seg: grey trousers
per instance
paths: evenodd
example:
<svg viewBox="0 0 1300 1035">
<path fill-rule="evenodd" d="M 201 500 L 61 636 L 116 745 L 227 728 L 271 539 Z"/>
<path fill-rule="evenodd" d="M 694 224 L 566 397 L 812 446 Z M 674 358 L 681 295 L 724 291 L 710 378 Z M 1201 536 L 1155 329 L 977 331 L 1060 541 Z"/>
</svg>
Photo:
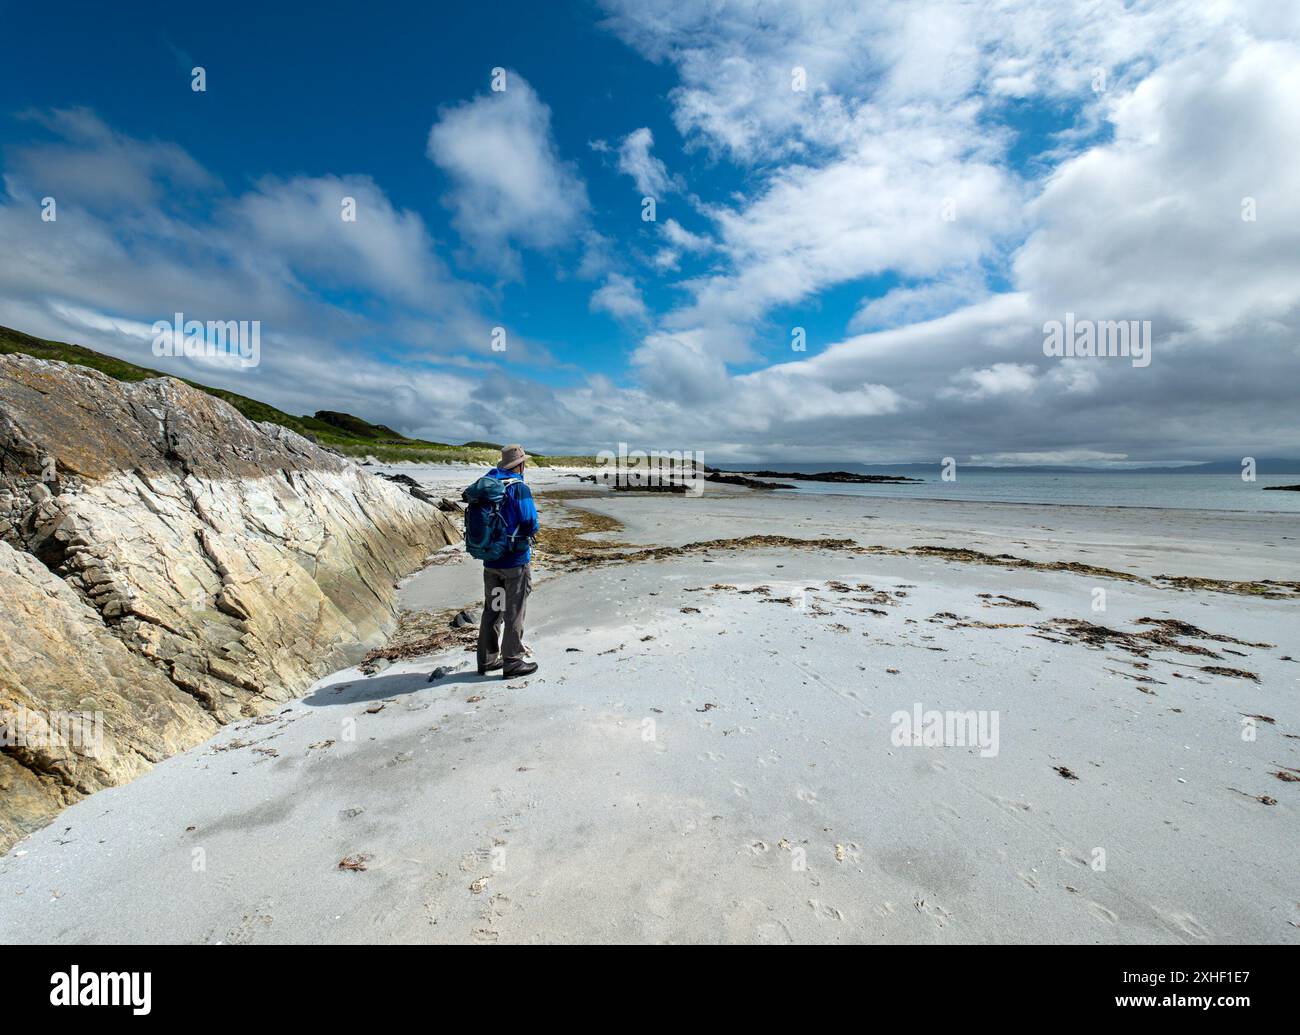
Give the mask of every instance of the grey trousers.
<svg viewBox="0 0 1300 1035">
<path fill-rule="evenodd" d="M 531 592 L 531 565 L 500 569 L 483 568 L 485 604 L 482 614 L 477 647 L 477 662 L 480 669 L 497 660 L 499 652 L 505 672 L 524 663 L 523 634 L 528 596 Z M 504 637 L 499 642 L 498 627 L 504 627 Z"/>
</svg>

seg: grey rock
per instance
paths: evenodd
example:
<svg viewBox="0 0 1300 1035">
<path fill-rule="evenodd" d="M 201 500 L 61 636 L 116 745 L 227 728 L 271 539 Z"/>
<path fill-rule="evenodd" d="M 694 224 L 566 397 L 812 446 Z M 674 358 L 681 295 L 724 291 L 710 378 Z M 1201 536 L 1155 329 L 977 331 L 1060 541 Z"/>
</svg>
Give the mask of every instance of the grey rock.
<svg viewBox="0 0 1300 1035">
<path fill-rule="evenodd" d="M 168 377 L 126 384 L 84 367 L 9 355 L 0 357 L 0 536 L 0 711 L 61 712 L 88 707 L 103 713 L 103 752 L 88 760 L 70 748 L 0 754 L 0 851 L 86 793 L 131 779 L 150 764 L 207 739 L 221 723 L 263 714 L 308 689 L 319 676 L 356 663 L 384 640 L 396 619 L 395 583 L 431 553 L 462 538 L 447 514 L 281 426 L 249 421 L 226 402 Z M 47 457 L 57 458 L 59 495 L 41 483 Z"/>
</svg>

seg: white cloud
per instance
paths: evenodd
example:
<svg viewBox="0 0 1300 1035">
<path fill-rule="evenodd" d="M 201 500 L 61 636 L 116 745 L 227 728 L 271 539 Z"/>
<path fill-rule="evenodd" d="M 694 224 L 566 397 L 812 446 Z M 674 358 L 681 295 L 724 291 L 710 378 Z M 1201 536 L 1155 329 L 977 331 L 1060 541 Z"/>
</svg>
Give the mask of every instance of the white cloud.
<svg viewBox="0 0 1300 1035">
<path fill-rule="evenodd" d="M 1300 191 L 1279 171 L 1295 168 L 1300 156 L 1300 123 L 1294 116 L 1295 98 L 1300 95 L 1300 44 L 1253 42 L 1232 47 L 1216 45 L 1160 69 L 1113 105 L 1114 139 L 1063 163 L 1051 176 L 1030 212 L 1037 226 L 1015 258 L 1016 279 L 1060 315 L 1068 310 L 1090 319 L 1161 319 L 1213 335 L 1244 322 L 1286 318 L 1300 302 Z M 1242 219 L 1244 198 L 1252 199 L 1257 217 L 1253 223 Z"/>
<path fill-rule="evenodd" d="M 643 196 L 661 198 L 671 190 L 679 190 L 681 185 L 677 179 L 669 174 L 663 161 L 650 154 L 654 141 L 652 130 L 642 127 L 628 134 L 619 145 L 617 166 L 619 171 L 633 178 L 639 193 Z"/>
<path fill-rule="evenodd" d="M 434 296 L 445 299 L 449 292 L 470 292 L 464 285 L 454 285 L 450 274 L 435 252 L 434 245 L 421 218 L 413 212 L 397 210 L 369 176 L 301 178 L 283 181 L 268 177 L 232 203 L 232 217 L 237 229 L 298 270 L 325 278 L 334 283 L 363 284 L 406 303 L 427 305 Z M 354 219 L 346 222 L 343 218 L 343 199 L 352 199 Z"/>
<path fill-rule="evenodd" d="M 593 312 L 605 311 L 619 320 L 637 323 L 644 322 L 648 315 L 646 305 L 639 289 L 631 278 L 617 273 L 611 273 L 606 279 L 603 285 L 593 293 L 590 302 L 590 308 Z"/>
<path fill-rule="evenodd" d="M 485 94 L 443 111 L 428 137 L 428 155 L 448 176 L 451 186 L 445 201 L 453 210 L 453 223 L 478 262 L 515 278 L 521 273 L 518 247 L 548 250 L 566 244 L 583 225 L 589 209 L 585 184 L 574 166 L 561 158 L 551 131 L 551 111 L 522 76 L 510 72 L 507 90 Z"/>
<path fill-rule="evenodd" d="M 662 237 L 669 243 L 656 251 L 650 258 L 651 265 L 660 272 L 672 271 L 678 269 L 682 254 L 702 255 L 715 247 L 714 242 L 705 236 L 690 232 L 683 227 L 673 217 L 658 224 Z"/>
<path fill-rule="evenodd" d="M 981 277 L 969 271 L 957 271 L 942 278 L 915 286 L 893 288 L 882 296 L 866 300 L 850 320 L 849 329 L 855 331 L 880 329 L 932 319 L 966 305 L 988 294 L 987 289 Z"/>
<path fill-rule="evenodd" d="M 14 149 L 7 162 L 8 176 L 17 184 L 25 184 L 40 195 L 94 210 L 111 207 L 121 216 L 166 203 L 182 202 L 195 194 L 219 189 L 220 182 L 175 143 L 139 140 L 116 132 L 87 108 L 25 112 L 24 120 L 42 127 L 55 139 Z"/>
<path fill-rule="evenodd" d="M 987 454 L 978 454 L 971 456 L 970 461 L 974 464 L 1017 466 L 1057 465 L 1112 465 L 1128 460 L 1128 453 L 1111 453 L 1088 450 L 1076 449 L 1039 452 L 1007 452 Z"/>
<path fill-rule="evenodd" d="M 1052 369 L 1048 376 L 1050 382 L 1070 394 L 1088 394 L 1096 391 L 1101 381 L 1095 367 L 1087 365 L 1089 360 L 1061 360 L 1059 365 Z"/>
<path fill-rule="evenodd" d="M 517 275 L 520 249 L 578 245 L 581 275 L 599 285 L 588 303 L 643 330 L 630 359 L 632 384 L 601 376 L 554 388 L 495 365 L 490 385 L 471 374 L 487 354 L 460 348 L 483 329 L 481 293 L 454 279 L 418 217 L 389 203 L 378 185 L 357 176 L 261 182 L 234 196 L 170 144 L 124 139 L 83 116 L 63 121 L 60 147 L 9 152 L 0 222 L 0 321 L 130 354 L 132 322 L 153 319 L 157 306 L 274 320 L 277 332 L 252 383 L 223 383 L 302 413 L 323 401 L 435 438 L 523 439 L 541 449 L 603 449 L 617 442 L 704 449 L 714 458 L 827 460 L 831 443 L 848 443 L 866 461 L 978 456 L 987 462 L 1128 464 L 1127 456 L 1283 455 L 1300 452 L 1292 398 L 1300 332 L 1300 194 L 1290 184 L 1300 163 L 1298 15 L 1270 4 L 1100 1 L 1085 8 L 1026 0 L 992 4 L 849 5 L 799 0 L 780 5 L 628 2 L 614 5 L 611 27 L 648 57 L 670 63 L 681 83 L 669 96 L 685 142 L 738 166 L 742 190 L 689 201 L 693 233 L 671 218 L 645 230 L 649 268 L 672 271 L 689 255 L 708 259 L 707 271 L 678 283 L 684 303 L 655 322 L 621 261 L 626 239 L 594 228 L 584 186 L 556 151 L 547 108 L 516 75 L 508 92 L 446 109 L 430 135 L 430 153 L 447 173 L 455 225 L 477 260 Z M 1082 318 L 1151 319 L 1156 341 L 1149 369 L 1114 360 L 1056 360 L 1043 356 L 1041 324 L 1072 310 Z M 762 341 L 789 341 L 774 317 L 862 296 L 874 277 L 900 286 L 859 306 L 845 338 L 809 355 L 764 350 Z M 1018 136 L 1008 97 L 1065 118 L 1032 165 L 1008 156 L 1035 142 Z M 395 366 L 342 343 L 389 335 L 440 367 Z M 77 218 L 43 226 L 30 216 L 43 185 L 57 179 Z M 366 293 L 399 314 L 385 321 L 333 303 L 317 282 Z M 632 178 L 669 177 L 645 134 L 629 152 Z M 360 201 L 354 236 L 322 220 L 344 188 Z M 216 215 L 196 222 L 179 211 L 196 192 Z M 789 89 L 793 64 L 808 69 L 808 90 Z M 1094 94 L 1089 83 L 1096 65 L 1107 69 L 1107 90 Z M 1255 199 L 1257 220 L 1241 221 L 1241 198 Z"/>
<path fill-rule="evenodd" d="M 650 259 L 651 265 L 660 272 L 676 271 L 679 267 L 681 253 L 674 248 L 660 248 Z"/>
<path fill-rule="evenodd" d="M 660 224 L 663 234 L 673 247 L 681 251 L 696 253 L 701 253 L 709 250 L 714 245 L 708 238 L 691 232 L 682 227 L 675 219 L 669 218 Z"/>
<path fill-rule="evenodd" d="M 681 283 L 691 300 L 662 318 L 661 333 L 694 343 L 688 356 L 642 350 L 641 361 L 688 369 L 700 350 L 722 362 L 751 361 L 767 313 L 818 305 L 830 288 L 890 274 L 903 284 L 860 307 L 849 329 L 870 331 L 809 356 L 727 381 L 729 408 L 792 457 L 868 419 L 872 437 L 903 453 L 973 448 L 1010 455 L 1024 441 L 1043 444 L 1042 455 L 1116 457 L 1134 438 L 1170 457 L 1208 447 L 1296 450 L 1279 383 L 1295 360 L 1300 308 L 1300 197 L 1283 172 L 1300 165 L 1300 126 L 1288 113 L 1300 88 L 1300 14 L 1250 2 L 1133 4 L 1104 0 L 1085 9 L 1028 0 L 996 4 L 845 5 L 813 0 L 780 4 L 609 1 L 609 27 L 648 59 L 672 63 L 682 84 L 670 94 L 677 126 L 687 139 L 750 170 L 745 194 L 701 205 L 718 243 L 714 269 Z M 1043 356 L 1041 324 L 1069 310 L 1083 317 L 1153 320 L 1155 363 L 1145 370 L 1117 361 L 1056 361 Z M 1008 151 L 1018 140 L 1007 97 L 1070 115 L 1040 146 L 1041 166 L 1012 165 Z M 892 402 L 858 418 L 826 393 L 862 384 L 887 386 Z M 766 419 L 747 406 L 746 377 L 777 385 L 796 402 Z M 666 244 L 649 259 L 662 272 L 678 268 L 680 249 Z M 807 90 L 790 89 L 794 64 L 807 70 Z M 1257 221 L 1239 219 L 1244 197 L 1256 199 Z M 807 397 L 826 408 L 821 421 L 796 401 Z M 937 217 L 945 198 L 955 219 Z M 1105 89 L 1091 89 L 1100 68 Z"/>
<path fill-rule="evenodd" d="M 702 403 L 720 398 L 727 389 L 729 379 L 724 365 L 697 333 L 686 332 L 675 335 L 658 333 L 648 336 L 633 354 L 632 360 L 639 372 L 641 383 L 652 395 L 674 403 Z"/>
<path fill-rule="evenodd" d="M 1102 0 L 1082 6 L 1043 0 L 1009 0 L 997 3 L 955 3 L 950 0 L 915 0 L 906 4 L 846 4 L 838 0 L 794 0 L 776 5 L 750 0 L 603 0 L 609 29 L 650 60 L 672 62 L 682 82 L 670 93 L 677 127 L 689 139 L 743 161 L 795 156 L 832 144 L 865 106 L 894 111 L 927 107 L 936 115 L 974 95 L 1088 99 L 1094 67 L 1107 68 L 1109 87 L 1122 89 L 1147 73 L 1156 55 L 1169 60 L 1211 38 L 1270 29 L 1285 34 L 1296 15 L 1275 13 L 1277 5 L 1215 3 L 1183 0 L 1149 3 Z M 806 70 L 806 89 L 795 91 L 791 72 L 796 67 Z"/>
<path fill-rule="evenodd" d="M 489 359 L 491 321 L 483 315 L 484 292 L 451 276 L 418 215 L 396 208 L 368 177 L 264 178 L 242 194 L 232 194 L 175 145 L 137 141 L 110 128 L 86 111 L 48 113 L 32 117 L 57 138 L 19 148 L 6 167 L 0 206 L 0 321 L 45 337 L 85 344 L 135 362 L 249 394 L 295 412 L 319 408 L 330 392 L 355 401 L 363 385 L 375 392 L 367 413 L 383 411 L 381 379 L 393 379 L 394 360 L 444 362 L 459 349 Z M 247 370 L 195 368 L 196 357 L 154 357 L 150 325 L 178 313 L 197 320 L 258 320 L 261 324 L 261 365 Z M 49 184 L 59 175 L 58 219 L 47 223 L 34 216 Z M 547 358 L 516 336 L 511 351 L 512 361 Z M 114 170 L 110 182 L 83 182 L 85 170 Z M 341 199 L 356 200 L 356 222 L 343 221 Z M 337 293 L 361 300 L 355 308 L 335 302 Z M 418 368 L 409 368 L 401 378 L 420 379 Z"/>
<path fill-rule="evenodd" d="M 957 398 L 966 401 L 974 402 L 1009 395 L 1020 395 L 1028 393 L 1035 387 L 1037 381 L 1035 367 L 1026 364 L 998 363 L 986 368 L 962 370 L 952 377 L 951 386 L 940 391 L 940 396 Z"/>
<path fill-rule="evenodd" d="M 970 152 L 965 138 L 920 127 L 891 129 L 881 126 L 879 132 L 865 134 L 850 154 L 819 167 L 793 166 L 774 174 L 769 186 L 741 208 L 711 210 L 728 268 L 684 283 L 694 300 L 665 318 L 668 328 L 707 326 L 719 330 L 729 325 L 742 333 L 771 308 L 798 304 L 833 286 L 888 272 L 924 279 L 979 265 L 1019 223 L 1021 188 L 1014 176 Z M 746 359 L 747 349 L 743 345 L 727 358 Z M 955 221 L 944 217 L 955 210 Z"/>
<path fill-rule="evenodd" d="M 999 267 L 1027 229 L 1025 203 L 1034 188 L 1009 167 L 1006 151 L 1015 138 L 1000 107 L 1006 95 L 1078 107 L 1077 125 L 1094 126 L 1161 62 L 1174 62 L 1223 38 L 1236 41 L 1269 20 L 1244 5 L 1173 2 L 1149 6 L 1103 0 L 1084 9 L 1032 0 L 993 4 L 957 4 L 936 0 L 899 5 L 847 5 L 829 0 L 811 0 L 759 7 L 744 0 L 655 2 L 607 0 L 608 27 L 649 59 L 673 63 L 682 82 L 671 94 L 677 126 L 688 139 L 756 168 L 756 185 L 740 202 L 710 206 L 725 267 L 684 284 L 694 300 L 665 318 L 666 329 L 708 328 L 718 342 L 732 342 L 727 360 L 750 359 L 746 333 L 771 308 L 801 304 L 829 288 L 889 272 L 908 280 L 951 280 L 988 266 Z M 858 315 L 852 329 L 880 326 L 899 318 L 924 318 L 979 296 L 932 287 L 927 297 L 899 295 Z M 678 268 L 680 255 L 664 247 L 650 261 L 663 272 Z M 792 89 L 791 70 L 797 66 L 807 73 L 806 90 Z M 1104 72 L 1105 91 L 1091 89 L 1098 68 Z"/>
</svg>

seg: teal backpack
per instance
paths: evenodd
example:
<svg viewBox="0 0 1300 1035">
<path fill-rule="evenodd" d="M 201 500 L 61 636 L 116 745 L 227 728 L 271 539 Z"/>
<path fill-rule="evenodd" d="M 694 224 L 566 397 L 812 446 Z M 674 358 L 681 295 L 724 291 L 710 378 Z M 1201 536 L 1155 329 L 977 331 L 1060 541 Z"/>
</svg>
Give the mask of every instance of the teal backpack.
<svg viewBox="0 0 1300 1035">
<path fill-rule="evenodd" d="M 504 511 L 511 485 L 523 484 L 521 479 L 499 479 L 485 475 L 465 489 L 461 495 L 467 506 L 465 517 L 465 545 L 470 557 L 490 563 L 495 562 L 514 549 L 514 537 L 510 533 Z"/>
</svg>

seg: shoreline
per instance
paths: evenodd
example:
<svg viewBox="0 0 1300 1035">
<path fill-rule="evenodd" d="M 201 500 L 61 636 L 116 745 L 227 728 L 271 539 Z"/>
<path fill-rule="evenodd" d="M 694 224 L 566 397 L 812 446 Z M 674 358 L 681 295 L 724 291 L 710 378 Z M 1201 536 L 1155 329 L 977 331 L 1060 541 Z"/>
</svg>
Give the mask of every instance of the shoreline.
<svg viewBox="0 0 1300 1035">
<path fill-rule="evenodd" d="M 1089 504 L 1070 502 L 1034 501 L 970 498 L 910 496 L 903 499 L 932 503 L 984 503 L 1002 506 L 1041 507 L 1050 508 L 1074 508 L 1086 510 L 1137 510 L 1162 512 L 1171 511 L 1211 514 L 1253 514 L 1300 517 L 1300 511 L 1285 511 L 1169 506 L 1162 507 L 1133 504 Z M 838 493 L 827 491 L 803 493 L 809 496 L 836 496 L 859 499 L 901 499 L 895 496 L 860 493 Z"/>
<path fill-rule="evenodd" d="M 935 503 L 980 504 L 1027 507 L 1060 507 L 1090 510 L 1151 511 L 1170 511 L 1215 514 L 1291 516 L 1300 521 L 1300 505 L 1295 509 L 1270 510 L 1255 508 L 1212 507 L 1126 503 L 1094 503 L 1052 500 L 1024 500 L 971 496 L 925 496 L 908 494 L 908 486 L 930 483 L 934 479 L 919 479 L 902 482 L 833 482 L 809 481 L 805 479 L 799 484 L 769 487 L 765 490 L 778 495 L 793 495 L 817 497 L 833 496 L 854 499 L 873 499 Z M 479 469 L 483 466 L 465 463 L 427 464 L 403 461 L 395 464 L 373 464 L 368 466 L 387 471 L 409 474 L 412 469 L 438 473 L 451 485 L 450 475 Z M 589 476 L 601 473 L 604 469 L 600 467 L 550 466 L 530 469 L 529 479 L 553 477 L 560 478 Z M 866 489 L 900 488 L 902 492 L 874 491 L 837 491 L 837 486 L 859 485 Z M 1180 477 L 1220 478 L 1231 479 L 1231 474 L 1180 475 Z M 729 483 L 709 482 L 705 493 L 719 491 L 719 486 Z M 753 475 L 749 472 L 712 469 L 719 474 Z M 1290 479 L 1294 474 L 1265 475 L 1269 478 Z M 1088 472 L 1085 476 L 1110 476 L 1111 472 Z M 1287 487 L 1260 485 L 1258 491 Z M 1030 478 L 1041 476 L 1030 474 L 1009 476 Z"/>
</svg>

